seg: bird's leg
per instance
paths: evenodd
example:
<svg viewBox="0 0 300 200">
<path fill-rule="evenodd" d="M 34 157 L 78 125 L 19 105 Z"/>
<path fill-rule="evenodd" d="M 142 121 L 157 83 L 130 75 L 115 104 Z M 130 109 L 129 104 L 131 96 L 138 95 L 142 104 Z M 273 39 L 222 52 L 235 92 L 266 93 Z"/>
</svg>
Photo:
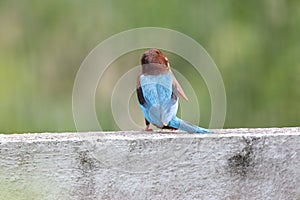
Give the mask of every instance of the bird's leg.
<svg viewBox="0 0 300 200">
<path fill-rule="evenodd" d="M 145 131 L 153 131 L 150 127 L 150 122 L 149 122 L 145 119 L 146 126 Z"/>
</svg>

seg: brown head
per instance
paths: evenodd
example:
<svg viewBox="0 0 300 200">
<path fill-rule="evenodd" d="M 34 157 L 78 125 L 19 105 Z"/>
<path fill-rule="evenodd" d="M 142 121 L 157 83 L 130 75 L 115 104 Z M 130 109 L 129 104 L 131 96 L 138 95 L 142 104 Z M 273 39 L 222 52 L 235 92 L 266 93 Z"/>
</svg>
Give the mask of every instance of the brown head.
<svg viewBox="0 0 300 200">
<path fill-rule="evenodd" d="M 168 72 L 170 70 L 169 63 L 167 58 L 160 50 L 156 49 L 151 49 L 143 53 L 141 60 L 142 68 L 142 73 L 151 74 L 159 74 Z"/>
<path fill-rule="evenodd" d="M 143 53 L 141 60 L 142 68 L 142 74 L 150 75 L 154 75 L 163 74 L 168 72 L 172 75 L 173 81 L 173 86 L 177 89 L 179 94 L 185 99 L 188 100 L 180 85 L 171 71 L 169 63 L 167 58 L 160 50 L 156 49 L 151 49 Z M 137 86 L 138 88 L 140 87 L 139 76 L 138 79 Z"/>
</svg>

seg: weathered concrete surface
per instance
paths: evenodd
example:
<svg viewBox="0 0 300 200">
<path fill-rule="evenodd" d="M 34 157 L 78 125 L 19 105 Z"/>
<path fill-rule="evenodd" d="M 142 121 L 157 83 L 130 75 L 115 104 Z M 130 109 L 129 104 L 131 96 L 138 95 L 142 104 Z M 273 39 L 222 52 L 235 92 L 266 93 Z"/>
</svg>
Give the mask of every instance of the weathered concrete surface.
<svg viewBox="0 0 300 200">
<path fill-rule="evenodd" d="M 284 199 L 300 199 L 300 128 L 273 128 L 271 129 L 237 129 L 215 130 L 214 134 L 202 135 L 173 132 L 162 133 L 136 132 L 74 133 L 54 133 L 11 135 L 0 135 L 0 199 L 143 199 Z"/>
</svg>

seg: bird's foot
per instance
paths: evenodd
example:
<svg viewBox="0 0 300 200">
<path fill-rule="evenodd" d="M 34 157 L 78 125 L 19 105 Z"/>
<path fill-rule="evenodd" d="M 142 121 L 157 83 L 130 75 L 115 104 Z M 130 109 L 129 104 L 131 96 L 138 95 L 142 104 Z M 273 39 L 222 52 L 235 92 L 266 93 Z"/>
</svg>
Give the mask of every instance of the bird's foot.
<svg viewBox="0 0 300 200">
<path fill-rule="evenodd" d="M 152 131 L 154 130 L 150 128 L 148 124 L 145 129 L 145 131 Z"/>
</svg>

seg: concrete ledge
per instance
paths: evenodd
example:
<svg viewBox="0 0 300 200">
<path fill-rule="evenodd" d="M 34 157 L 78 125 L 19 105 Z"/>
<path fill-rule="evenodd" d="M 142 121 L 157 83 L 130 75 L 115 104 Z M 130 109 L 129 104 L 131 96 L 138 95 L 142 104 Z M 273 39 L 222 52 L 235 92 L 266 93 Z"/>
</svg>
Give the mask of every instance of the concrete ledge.
<svg viewBox="0 0 300 200">
<path fill-rule="evenodd" d="M 271 128 L 269 129 L 231 129 L 215 130 L 213 134 L 203 135 L 178 132 L 124 132 L 56 133 L 0 135 L 0 199 L 134 199 L 300 199 L 300 128 Z"/>
</svg>

